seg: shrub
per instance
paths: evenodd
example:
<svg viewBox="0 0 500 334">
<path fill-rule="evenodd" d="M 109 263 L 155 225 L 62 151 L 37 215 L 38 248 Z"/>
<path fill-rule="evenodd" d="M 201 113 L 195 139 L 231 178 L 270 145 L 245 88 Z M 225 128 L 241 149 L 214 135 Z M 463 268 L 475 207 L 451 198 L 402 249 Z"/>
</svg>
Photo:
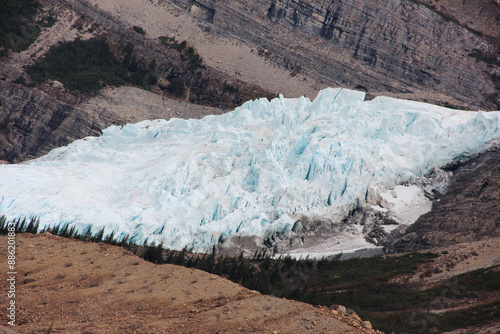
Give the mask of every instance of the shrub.
<svg viewBox="0 0 500 334">
<path fill-rule="evenodd" d="M 500 90 L 500 75 L 497 75 L 493 74 L 491 78 L 494 85 L 496 89 L 496 90 Z"/>
<path fill-rule="evenodd" d="M 489 52 L 484 52 L 478 49 L 474 49 L 473 51 L 468 54 L 468 56 L 475 58 L 488 64 L 490 64 L 500 66 L 500 61 L 497 60 L 497 56 L 495 53 Z"/>
<path fill-rule="evenodd" d="M 26 85 L 26 79 L 22 76 L 19 77 L 15 80 L 12 82 L 16 84 Z"/>
<path fill-rule="evenodd" d="M 180 43 L 174 38 L 173 38 L 162 36 L 163 37 L 159 37 L 159 41 L 164 45 L 167 47 L 177 50 L 178 52 L 182 52 L 186 47 L 187 43 L 188 42 L 184 41 Z"/>
<path fill-rule="evenodd" d="M 225 90 L 231 93 L 237 93 L 239 92 L 239 88 L 226 83 L 225 82 L 223 86 L 224 90 Z"/>
<path fill-rule="evenodd" d="M 176 78 L 172 80 L 167 88 L 167 91 L 171 94 L 177 97 L 184 97 L 186 96 L 186 92 L 187 90 L 184 82 L 185 81 L 180 78 Z"/>
<path fill-rule="evenodd" d="M 137 26 L 133 26 L 133 28 L 137 33 L 145 35 L 143 34 L 147 34 L 146 33 L 141 27 Z"/>
<path fill-rule="evenodd" d="M 35 82 L 43 82 L 48 79 L 60 81 L 67 88 L 72 91 L 86 92 L 100 89 L 107 85 L 119 86 L 129 83 L 147 88 L 156 83 L 156 76 L 154 72 L 154 63 L 148 68 L 144 68 L 132 53 L 133 49 L 130 45 L 122 49 L 123 61 L 118 60 L 105 39 L 78 40 L 70 42 L 65 42 L 51 48 L 45 57 L 32 66 L 27 68 L 27 72 Z"/>
</svg>

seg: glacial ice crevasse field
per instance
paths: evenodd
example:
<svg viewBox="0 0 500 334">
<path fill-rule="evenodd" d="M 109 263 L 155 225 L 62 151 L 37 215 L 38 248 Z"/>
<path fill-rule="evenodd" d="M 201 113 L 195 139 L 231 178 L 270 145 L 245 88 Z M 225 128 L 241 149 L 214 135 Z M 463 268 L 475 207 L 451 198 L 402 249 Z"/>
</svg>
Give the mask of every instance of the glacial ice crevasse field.
<svg viewBox="0 0 500 334">
<path fill-rule="evenodd" d="M 205 251 L 222 239 L 235 235 L 264 237 L 273 232 L 294 233 L 290 230 L 301 215 L 339 223 L 353 209 L 373 202 L 377 195 L 430 173 L 433 169 L 483 151 L 499 138 L 499 113 L 469 112 L 448 109 L 428 104 L 383 97 L 364 102 L 364 92 L 330 88 L 320 92 L 314 102 L 306 98 L 288 99 L 281 97 L 272 100 L 262 99 L 247 102 L 233 111 L 219 116 L 207 116 L 200 120 L 184 120 L 178 119 L 149 121 L 106 128 L 100 137 L 89 137 L 52 151 L 46 156 L 21 164 L 0 166 L 0 214 L 9 218 L 38 216 L 42 226 L 67 223 L 83 231 L 91 226 L 94 233 L 104 227 L 106 234 L 114 231 L 116 236 L 129 234 L 134 242 L 162 242 L 165 247 L 173 249 L 191 248 L 198 251 Z"/>
</svg>

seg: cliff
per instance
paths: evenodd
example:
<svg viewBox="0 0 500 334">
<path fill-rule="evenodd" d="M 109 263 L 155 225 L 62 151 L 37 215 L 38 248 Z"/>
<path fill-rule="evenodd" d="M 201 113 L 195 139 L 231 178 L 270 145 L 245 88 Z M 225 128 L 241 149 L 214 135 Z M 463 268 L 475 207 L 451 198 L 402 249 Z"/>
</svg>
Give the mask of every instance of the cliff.
<svg viewBox="0 0 500 334">
<path fill-rule="evenodd" d="M 446 192 L 436 197 L 433 203 L 432 211 L 421 216 L 414 224 L 409 226 L 404 234 L 395 238 L 386 245 L 386 249 L 390 252 L 403 252 L 423 250 L 438 247 L 470 242 L 500 236 L 500 195 L 498 190 L 500 186 L 500 150 L 492 150 L 459 166 L 453 166 L 454 175 Z"/>
<path fill-rule="evenodd" d="M 46 87 L 42 90 L 32 89 L 19 85 L 0 81 L 0 111 L 0 159 L 9 162 L 18 162 L 38 157 L 49 152 L 53 148 L 63 146 L 78 139 L 90 136 L 97 136 L 101 135 L 101 130 L 111 125 L 119 125 L 141 121 L 139 120 L 177 117 L 182 118 L 200 118 L 208 114 L 219 114 L 224 112 L 220 109 L 201 106 L 171 99 L 137 88 L 132 87 L 110 88 L 85 97 L 79 97 L 60 90 L 56 88 Z"/>
<path fill-rule="evenodd" d="M 303 73 L 326 85 L 363 89 L 374 94 L 384 93 L 442 104 L 454 104 L 463 108 L 492 110 L 500 108 L 498 91 L 499 85 L 495 87 L 493 74 L 499 75 L 499 51 L 498 47 L 500 6 L 494 2 L 479 0 L 465 2 L 459 1 L 448 1 L 431 4 L 418 1 L 394 0 L 379 2 L 358 0 L 330 1 L 263 0 L 211 1 L 172 0 L 179 6 L 187 10 L 210 28 L 211 32 L 227 36 L 231 34 L 238 38 L 263 48 L 262 54 L 291 70 Z M 440 94 L 454 99 L 441 98 Z"/>
<path fill-rule="evenodd" d="M 292 1 L 274 0 L 204 1 L 184 0 L 135 2 L 127 0 L 104 2 L 96 0 L 46 0 L 42 11 L 53 16 L 56 21 L 55 26 L 43 28 L 34 44 L 21 53 L 11 53 L 2 58 L 0 104 L 0 160 L 15 162 L 38 156 L 57 146 L 64 145 L 77 138 L 98 134 L 103 127 L 128 121 L 138 121 L 152 116 L 138 114 L 134 120 L 125 113 L 111 117 L 98 113 L 89 113 L 78 107 L 82 103 L 92 102 L 93 95 L 74 94 L 45 84 L 34 87 L 13 83 L 20 77 L 27 77 L 22 67 L 31 65 L 46 54 L 50 47 L 61 41 L 104 35 L 115 51 L 131 42 L 136 53 L 146 65 L 155 62 L 158 84 L 153 91 L 170 98 L 165 89 L 174 78 L 182 78 L 187 88 L 185 109 L 189 110 L 195 105 L 207 105 L 230 109 L 247 99 L 281 93 L 288 97 L 306 95 L 313 99 L 318 90 L 326 86 L 340 86 L 368 91 L 368 96 L 385 95 L 424 101 L 458 108 L 491 110 L 499 108 L 500 71 L 498 54 L 500 6 L 495 2 L 476 0 L 465 3 L 457 0 L 440 1 L 438 5 L 429 1 L 390 0 L 382 3 L 357 0 L 341 1 Z M 187 41 L 200 54 L 204 68 L 195 70 L 186 55 L 158 42 L 161 36 Z M 132 26 L 141 26 L 146 33 L 138 34 Z M 115 99 L 115 105 L 127 105 Z"/>
</svg>

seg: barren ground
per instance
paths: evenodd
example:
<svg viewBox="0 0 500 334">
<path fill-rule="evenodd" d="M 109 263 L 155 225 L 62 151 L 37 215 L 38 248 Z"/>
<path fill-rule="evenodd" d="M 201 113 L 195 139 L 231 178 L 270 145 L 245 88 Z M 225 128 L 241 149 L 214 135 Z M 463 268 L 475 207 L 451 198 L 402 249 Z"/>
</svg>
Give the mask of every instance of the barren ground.
<svg viewBox="0 0 500 334">
<path fill-rule="evenodd" d="M 145 261 L 120 247 L 97 243 L 90 243 L 58 237 L 46 233 L 37 235 L 21 234 L 16 238 L 16 328 L 8 327 L 5 312 L 8 303 L 6 279 L 2 280 L 1 288 L 4 292 L 1 299 L 2 319 L 0 333 L 45 333 L 52 327 L 52 333 L 374 333 L 359 324 L 353 316 L 335 315 L 328 308 L 317 308 L 307 304 L 263 295 L 206 272 L 172 265 L 156 265 Z M 1 236 L 2 243 L 1 256 L 6 260 L 7 236 Z"/>
</svg>

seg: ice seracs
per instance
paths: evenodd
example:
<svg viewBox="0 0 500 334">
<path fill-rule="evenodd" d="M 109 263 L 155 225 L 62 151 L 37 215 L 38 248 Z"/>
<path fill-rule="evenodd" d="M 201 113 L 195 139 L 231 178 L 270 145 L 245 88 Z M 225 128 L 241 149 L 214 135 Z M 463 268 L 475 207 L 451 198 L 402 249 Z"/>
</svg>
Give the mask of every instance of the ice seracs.
<svg viewBox="0 0 500 334">
<path fill-rule="evenodd" d="M 0 166 L 0 213 L 10 218 L 35 215 L 40 217 L 41 226 L 68 223 L 81 230 L 105 228 L 105 233 L 115 232 L 117 236 L 129 234 L 134 242 L 161 242 L 167 248 L 180 249 L 186 246 L 202 252 L 232 235 L 265 237 L 276 231 L 290 233 L 296 221 L 303 215 L 339 223 L 354 208 L 377 204 L 380 195 L 398 186 L 429 174 L 433 169 L 483 151 L 498 137 L 499 113 L 470 112 L 453 110 L 427 104 L 382 97 L 364 102 L 364 93 L 339 88 L 322 90 L 313 102 L 306 98 L 288 99 L 281 96 L 270 101 L 263 99 L 247 102 L 233 111 L 219 116 L 208 116 L 200 120 L 160 120 L 108 127 L 99 138 L 89 137 L 52 151 L 44 157 L 21 164 Z"/>
</svg>

